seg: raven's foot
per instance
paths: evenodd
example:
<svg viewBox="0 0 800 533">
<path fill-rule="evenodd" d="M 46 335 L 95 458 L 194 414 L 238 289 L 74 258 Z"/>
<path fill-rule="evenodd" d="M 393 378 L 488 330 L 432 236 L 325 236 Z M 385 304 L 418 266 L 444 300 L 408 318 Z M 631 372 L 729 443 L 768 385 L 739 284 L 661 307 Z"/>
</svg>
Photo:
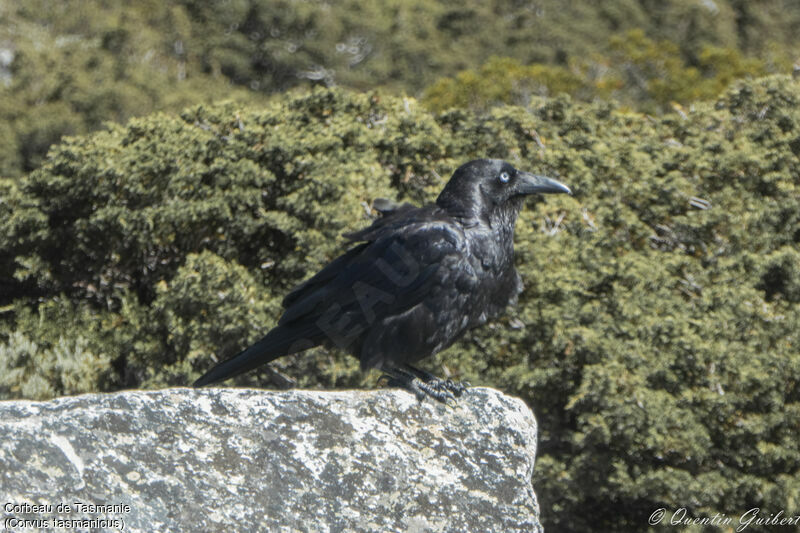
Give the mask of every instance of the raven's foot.
<svg viewBox="0 0 800 533">
<path fill-rule="evenodd" d="M 455 382 L 449 379 L 445 380 L 437 377 L 430 373 L 408 365 L 401 367 L 383 368 L 389 378 L 388 385 L 401 387 L 414 393 L 420 401 L 427 395 L 445 404 L 449 400 L 455 401 L 468 387 L 469 383 Z"/>
<path fill-rule="evenodd" d="M 458 397 L 470 386 L 470 382 L 456 382 L 450 379 L 442 379 L 426 371 L 408 365 L 404 365 L 404 369 L 418 377 L 435 390 L 447 391 Z"/>
<path fill-rule="evenodd" d="M 421 401 L 427 396 L 431 397 L 438 401 L 445 403 L 449 400 L 455 401 L 455 397 L 450 391 L 436 389 L 418 378 L 411 376 L 395 377 L 389 376 L 388 386 L 402 388 L 414 393 L 418 400 Z"/>
</svg>

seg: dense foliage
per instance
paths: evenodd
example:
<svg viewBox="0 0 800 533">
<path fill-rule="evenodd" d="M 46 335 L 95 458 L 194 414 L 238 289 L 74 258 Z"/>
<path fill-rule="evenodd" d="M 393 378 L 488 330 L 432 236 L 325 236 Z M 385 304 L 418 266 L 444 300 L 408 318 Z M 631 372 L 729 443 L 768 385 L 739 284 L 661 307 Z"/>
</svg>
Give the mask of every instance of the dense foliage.
<svg viewBox="0 0 800 533">
<path fill-rule="evenodd" d="M 190 24 L 180 9 L 158 2 L 137 2 L 130 6 L 123 2 L 98 3 L 81 0 L 63 2 L 33 1 L 0 4 L 0 176 L 13 176 L 38 168 L 49 147 L 63 136 L 96 131 L 107 121 L 122 121 L 157 110 L 179 110 L 190 104 L 213 101 L 225 97 L 255 102 L 259 97 L 242 89 L 236 89 L 224 78 L 204 75 L 199 69 L 192 69 L 181 49 Z"/>
<path fill-rule="evenodd" d="M 800 230 L 800 84 L 785 76 L 736 84 L 717 101 L 660 118 L 615 109 L 609 103 L 581 104 L 564 97 L 531 99 L 529 108 L 499 106 L 482 115 L 460 109 L 433 116 L 412 99 L 323 89 L 281 97 L 262 109 L 226 105 L 193 107 L 176 116 L 157 114 L 89 136 L 69 139 L 54 148 L 44 166 L 18 181 L 0 181 L 0 384 L 2 397 L 44 398 L 63 393 L 187 384 L 220 357 L 227 357 L 263 334 L 278 316 L 284 291 L 342 251 L 341 233 L 367 224 L 370 203 L 376 196 L 429 202 L 459 163 L 477 156 L 504 157 L 522 168 L 551 174 L 572 186 L 576 197 L 554 197 L 528 205 L 517 226 L 517 263 L 527 287 L 509 316 L 476 332 L 428 364 L 434 370 L 523 397 L 538 415 L 541 436 L 535 483 L 549 530 L 640 531 L 654 508 L 689 507 L 691 516 L 736 515 L 752 507 L 793 512 L 800 498 Z M 305 386 L 374 386 L 376 375 L 361 375 L 356 361 L 335 351 L 316 350 L 235 380 L 240 384 L 285 385 L 287 378 Z"/>
<path fill-rule="evenodd" d="M 735 79 L 758 77 L 774 70 L 789 71 L 789 60 L 773 57 L 769 60 L 743 56 L 737 49 L 703 45 L 695 57 L 685 58 L 680 54 L 678 45 L 668 40 L 655 41 L 647 37 L 641 29 L 610 37 L 607 57 L 572 58 L 568 65 L 522 64 L 511 58 L 494 57 L 478 68 L 463 71 L 452 78 L 445 77 L 435 82 L 424 91 L 424 102 L 431 110 L 442 111 L 455 107 L 480 111 L 499 104 L 527 105 L 533 95 L 545 96 L 565 93 L 584 101 L 599 99 L 614 100 L 641 111 L 657 113 L 674 110 L 682 112 L 682 106 L 698 100 L 714 99 Z"/>
<path fill-rule="evenodd" d="M 565 2 L 560 0 L 469 2 L 372 0 L 346 1 L 233 0 L 224 2 L 168 1 L 29 0 L 0 3 L 0 176 L 15 177 L 38 167 L 50 146 L 64 136 L 96 131 L 106 121 L 122 121 L 158 110 L 177 111 L 187 105 L 212 102 L 223 97 L 258 104 L 268 95 L 302 85 L 336 85 L 359 89 L 383 88 L 395 94 L 418 95 L 431 86 L 426 102 L 436 111 L 465 103 L 482 109 L 498 102 L 526 104 L 530 95 L 568 93 L 580 99 L 611 96 L 634 109 L 652 112 L 700 97 L 713 97 L 735 77 L 787 72 L 800 53 L 796 35 L 800 4 L 781 0 L 708 0 Z"/>
</svg>

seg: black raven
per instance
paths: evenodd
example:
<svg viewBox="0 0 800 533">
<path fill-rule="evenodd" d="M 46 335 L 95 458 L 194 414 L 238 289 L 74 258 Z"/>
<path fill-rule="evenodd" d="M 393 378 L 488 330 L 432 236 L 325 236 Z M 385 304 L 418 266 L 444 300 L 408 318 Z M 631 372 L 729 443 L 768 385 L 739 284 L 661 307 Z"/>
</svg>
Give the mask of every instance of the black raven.
<svg viewBox="0 0 800 533">
<path fill-rule="evenodd" d="M 415 368 L 411 365 L 450 346 L 466 332 L 501 314 L 507 306 L 515 304 L 523 285 L 513 263 L 513 237 L 516 219 L 526 195 L 540 193 L 571 193 L 568 187 L 552 179 L 520 171 L 502 160 L 480 159 L 459 166 L 433 205 L 417 207 L 407 203 L 399 205 L 385 200 L 375 202 L 375 208 L 383 215 L 368 227 L 345 236 L 356 245 L 292 291 L 282 300 L 285 310 L 276 327 L 251 347 L 212 368 L 193 385 L 201 386 L 227 379 L 273 360 L 317 345 L 338 346 L 359 358 L 362 369 L 378 368 L 390 377 L 389 384 L 403 386 L 421 398 L 427 394 L 443 402 L 461 393 L 465 386 Z"/>
</svg>

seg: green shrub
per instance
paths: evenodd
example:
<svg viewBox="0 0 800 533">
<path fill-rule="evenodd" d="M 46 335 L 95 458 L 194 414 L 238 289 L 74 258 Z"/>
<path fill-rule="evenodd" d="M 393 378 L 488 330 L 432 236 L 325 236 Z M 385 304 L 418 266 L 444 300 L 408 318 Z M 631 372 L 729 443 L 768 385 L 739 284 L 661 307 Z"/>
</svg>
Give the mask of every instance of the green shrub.
<svg viewBox="0 0 800 533">
<path fill-rule="evenodd" d="M 494 57 L 477 69 L 462 71 L 454 78 L 442 78 L 425 90 L 423 101 L 428 108 L 435 111 L 442 111 L 452 108 L 464 108 L 482 112 L 490 107 L 503 104 L 526 105 L 530 102 L 532 96 L 547 96 L 562 93 L 574 95 L 590 92 L 587 82 L 565 67 L 539 64 L 524 66 L 514 59 L 508 58 Z"/>
<path fill-rule="evenodd" d="M 475 111 L 484 111 L 493 106 L 505 104 L 527 106 L 532 96 L 546 96 L 564 93 L 583 101 L 614 99 L 625 107 L 658 114 L 675 110 L 684 113 L 681 104 L 688 105 L 695 101 L 715 98 L 735 80 L 763 76 L 771 70 L 789 71 L 790 62 L 784 54 L 771 54 L 770 60 L 744 56 L 738 49 L 704 44 L 694 51 L 696 57 L 687 58 L 680 50 L 679 44 L 667 39 L 658 41 L 649 38 L 642 29 L 638 29 L 611 36 L 606 49 L 601 48 L 587 57 L 570 57 L 568 66 L 536 63 L 527 66 L 512 58 L 493 57 L 479 67 L 462 71 L 452 78 L 445 76 L 424 90 L 422 101 L 428 109 L 439 112 L 454 108 L 466 108 Z"/>
<path fill-rule="evenodd" d="M 278 314 L 275 300 L 265 300 L 262 295 L 262 288 L 242 266 L 224 260 L 210 251 L 204 251 L 199 254 L 191 253 L 169 282 L 161 280 L 156 287 L 156 296 L 150 308 L 148 336 L 165 339 L 161 365 L 153 367 L 146 351 L 142 361 L 133 360 L 134 366 L 145 369 L 150 380 L 143 383 L 147 386 L 185 385 L 195 371 L 194 366 L 208 364 L 208 356 L 219 350 L 225 353 L 234 352 L 242 346 L 242 342 L 253 343 L 265 333 L 271 320 Z"/>
<path fill-rule="evenodd" d="M 429 86 L 430 106 L 438 111 L 464 102 L 483 108 L 497 102 L 525 104 L 531 95 L 566 93 L 583 100 L 611 94 L 632 108 L 650 112 L 697 95 L 713 97 L 735 77 L 787 72 L 800 53 L 796 36 L 800 13 L 800 3 L 777 0 L 748 1 L 720 0 L 565 2 L 561 0 L 471 2 L 358 0 L 336 1 L 238 0 L 232 2 L 84 0 L 4 2 L 0 19 L 0 177 L 16 177 L 41 166 L 49 147 L 64 137 L 99 130 L 106 121 L 123 122 L 131 117 L 229 98 L 258 105 L 269 95 L 300 86 L 335 85 L 361 90 L 384 89 L 418 96 Z M 609 36 L 617 34 L 619 43 L 609 49 Z M 491 67 L 509 65 L 506 73 Z M 493 80 L 476 78 L 486 72 Z"/>
<path fill-rule="evenodd" d="M 191 32 L 186 14 L 180 7 L 159 2 L 124 3 L 77 0 L 55 3 L 39 0 L 4 5 L 0 26 L 0 51 L 5 52 L 8 64 L 0 65 L 0 177 L 15 177 L 39 167 L 45 159 L 49 147 L 64 136 L 82 134 L 101 129 L 106 121 L 120 122 L 159 110 L 177 111 L 189 105 L 225 98 L 254 102 L 264 101 L 256 94 L 234 87 L 222 76 L 209 75 L 193 65 L 186 53 L 178 53 Z"/>
<path fill-rule="evenodd" d="M 80 315 L 68 304 L 59 306 L 57 301 L 41 305 L 39 316 L 32 316 L 22 309 L 22 320 L 30 330 L 25 332 L 19 330 L 10 333 L 6 342 L 0 344 L 0 398 L 11 398 L 47 399 L 57 396 L 102 390 L 109 387 L 109 379 L 112 371 L 109 356 L 94 348 L 84 334 L 84 327 L 70 328 L 65 324 L 85 326 L 75 318 Z M 55 310 L 64 314 L 55 317 Z"/>
</svg>

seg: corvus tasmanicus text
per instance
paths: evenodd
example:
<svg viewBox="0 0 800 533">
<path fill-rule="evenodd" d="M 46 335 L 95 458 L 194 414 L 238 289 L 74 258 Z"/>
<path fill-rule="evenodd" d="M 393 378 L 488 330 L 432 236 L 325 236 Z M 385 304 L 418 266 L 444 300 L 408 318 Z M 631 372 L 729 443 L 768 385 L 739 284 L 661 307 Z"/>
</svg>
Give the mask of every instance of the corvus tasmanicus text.
<svg viewBox="0 0 800 533">
<path fill-rule="evenodd" d="M 359 358 L 362 369 L 379 368 L 391 378 L 389 383 L 402 386 L 421 398 L 427 394 L 441 401 L 462 393 L 464 385 L 437 378 L 410 365 L 449 346 L 469 329 L 485 323 L 516 302 L 523 285 L 513 263 L 513 238 L 515 223 L 525 195 L 540 193 L 571 193 L 568 187 L 554 180 L 518 170 L 502 160 L 479 159 L 458 168 L 433 205 L 421 206 L 375 201 L 383 216 L 366 228 L 345 236 L 357 244 L 288 294 L 283 300 L 284 312 L 277 325 L 265 337 L 236 356 L 215 366 L 194 384 L 200 386 L 224 380 L 283 356 L 319 345 L 338 346 Z"/>
</svg>

